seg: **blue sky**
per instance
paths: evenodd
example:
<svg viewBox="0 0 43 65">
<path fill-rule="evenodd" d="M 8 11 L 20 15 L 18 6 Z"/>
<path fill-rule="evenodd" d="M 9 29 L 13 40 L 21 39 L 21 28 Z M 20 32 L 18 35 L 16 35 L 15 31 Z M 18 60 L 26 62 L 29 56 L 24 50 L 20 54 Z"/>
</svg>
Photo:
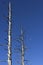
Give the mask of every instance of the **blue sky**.
<svg viewBox="0 0 43 65">
<path fill-rule="evenodd" d="M 14 48 L 15 47 L 16 44 L 18 46 L 19 45 L 17 41 L 16 42 L 15 38 L 19 37 L 20 33 L 20 31 L 21 27 L 20 29 L 21 25 L 22 25 L 24 32 L 25 40 L 24 38 L 25 45 L 26 45 L 28 49 L 25 54 L 25 58 L 29 60 L 29 63 L 28 61 L 27 64 L 25 64 L 26 65 L 29 64 L 27 65 L 43 65 L 43 0 L 10 0 L 12 4 L 12 46 L 14 46 L 14 47 L 11 48 Z M 8 42 L 4 39 L 7 39 L 7 35 L 8 25 L 7 21 L 8 22 L 7 18 L 8 14 L 8 6 L 9 0 L 0 0 L 0 44 L 5 44 Z M 7 59 L 7 54 L 6 56 L 7 52 L 8 51 L 3 51 L 5 50 L 3 49 L 7 47 L 0 47 L 0 59 Z M 17 53 L 13 50 L 13 54 L 11 55 L 13 55 L 12 60 L 13 58 L 13 62 L 12 65 L 16 65 L 14 64 L 19 65 L 21 64 L 19 63 L 18 63 L 14 60 L 19 58 L 20 60 L 20 58 Z M 2 62 L 4 63 L 0 63 L 0 65 L 7 65 L 7 62 Z"/>
</svg>

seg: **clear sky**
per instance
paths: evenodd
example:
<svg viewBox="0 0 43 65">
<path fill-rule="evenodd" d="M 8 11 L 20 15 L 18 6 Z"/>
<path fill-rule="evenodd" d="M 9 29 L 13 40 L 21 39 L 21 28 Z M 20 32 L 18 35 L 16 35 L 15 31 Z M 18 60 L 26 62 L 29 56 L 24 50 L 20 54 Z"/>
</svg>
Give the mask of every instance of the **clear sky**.
<svg viewBox="0 0 43 65">
<path fill-rule="evenodd" d="M 11 0 L 12 6 L 12 45 L 13 47 L 11 48 L 14 48 L 16 44 L 18 47 L 18 43 L 19 42 L 15 41 L 15 38 L 19 37 L 20 33 L 20 26 L 22 25 L 24 32 L 25 37 L 24 41 L 26 46 L 27 46 L 28 49 L 25 54 L 26 57 L 25 58 L 29 60 L 29 62 L 25 62 L 26 64 L 24 65 L 43 65 L 43 0 Z M 8 26 L 8 22 L 7 18 L 8 14 L 8 6 L 9 0 L 0 0 L 0 44 L 7 44 L 7 41 L 4 39 L 7 39 L 7 34 Z M 11 65 L 20 65 L 20 58 L 17 53 L 13 50 L 13 54 L 11 55 L 13 55 L 12 60 L 13 58 L 13 64 Z M 7 48 L 5 47 L 0 47 L 0 60 L 3 59 L 7 59 L 7 51 L 3 49 Z M 0 61 L 0 65 L 7 65 L 7 62 L 3 62 L 1 63 Z M 17 60 L 19 57 L 19 63 L 16 62 L 16 58 Z M 19 53 L 20 55 L 20 52 Z"/>
</svg>

